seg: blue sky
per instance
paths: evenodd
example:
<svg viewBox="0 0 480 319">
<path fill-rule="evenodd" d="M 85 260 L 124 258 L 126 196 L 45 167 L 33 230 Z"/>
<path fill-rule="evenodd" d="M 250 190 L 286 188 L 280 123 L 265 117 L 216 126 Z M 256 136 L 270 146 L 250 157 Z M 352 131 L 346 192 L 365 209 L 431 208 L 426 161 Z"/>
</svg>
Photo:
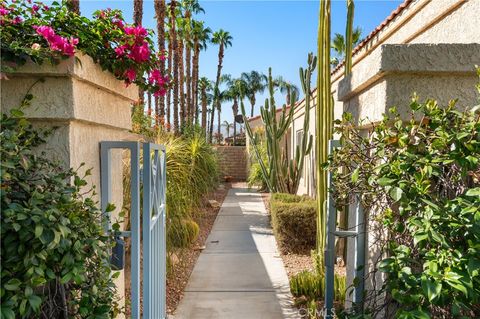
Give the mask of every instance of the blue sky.
<svg viewBox="0 0 480 319">
<path fill-rule="evenodd" d="M 316 50 L 318 14 L 318 1 L 214 1 L 208 0 L 199 2 L 205 10 L 205 14 L 199 14 L 195 19 L 202 20 L 214 31 L 221 28 L 230 32 L 233 37 L 233 46 L 228 48 L 225 53 L 224 66 L 222 72 L 237 77 L 244 71 L 257 70 L 267 74 L 268 67 L 272 67 L 273 76 L 280 75 L 294 83 L 300 88 L 298 70 L 300 66 L 305 66 L 308 53 Z M 366 36 L 392 12 L 402 1 L 398 0 L 355 0 L 355 20 L 354 25 L 363 28 L 362 36 Z M 106 8 L 117 8 L 122 10 L 127 21 L 132 21 L 133 1 L 96 1 L 82 0 L 81 5 L 82 15 L 90 17 L 95 10 Z M 216 75 L 218 47 L 211 44 L 201 57 L 200 66 L 201 75 L 213 80 Z M 332 33 L 345 33 L 346 7 L 344 0 L 332 1 Z M 153 1 L 144 0 L 144 27 L 155 28 Z M 222 108 L 222 120 L 232 121 L 231 103 L 226 103 Z M 256 115 L 266 96 L 257 96 Z M 278 93 L 276 99 L 279 106 L 286 99 Z M 246 101 L 246 107 L 250 104 Z"/>
</svg>

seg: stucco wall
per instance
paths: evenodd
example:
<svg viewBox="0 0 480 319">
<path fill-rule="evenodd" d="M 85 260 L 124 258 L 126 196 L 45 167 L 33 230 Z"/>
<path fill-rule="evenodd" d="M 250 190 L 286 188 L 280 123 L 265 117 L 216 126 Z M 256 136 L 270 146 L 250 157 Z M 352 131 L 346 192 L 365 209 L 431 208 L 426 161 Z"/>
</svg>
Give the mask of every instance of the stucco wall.
<svg viewBox="0 0 480 319">
<path fill-rule="evenodd" d="M 56 128 L 40 151 L 45 151 L 46 155 L 68 167 L 78 168 L 82 163 L 86 163 L 79 171 L 80 175 L 87 169 L 92 168 L 92 175 L 87 177 L 88 187 L 95 186 L 96 198 L 100 199 L 100 158 L 99 141 L 131 139 L 131 103 L 138 98 L 138 89 L 133 85 L 127 88 L 111 74 L 104 71 L 87 56 L 78 55 L 53 66 L 47 63 L 40 65 L 29 63 L 8 75 L 9 80 L 1 80 L 2 91 L 1 98 L 2 112 L 8 112 L 9 108 L 17 108 L 29 89 L 34 98 L 31 106 L 23 111 L 36 127 Z M 114 151 L 112 155 L 112 201 L 118 209 L 112 216 L 113 219 L 117 218 L 123 202 L 122 167 L 123 151 Z M 124 275 L 122 271 L 120 276 L 116 281 L 120 295 L 124 297 Z M 36 82 L 41 78 L 43 82 Z"/>
<path fill-rule="evenodd" d="M 413 2 L 398 14 L 354 55 L 352 74 L 347 78 L 343 77 L 342 67 L 332 75 L 332 91 L 334 95 L 334 116 L 339 119 L 344 111 L 353 114 L 359 126 L 369 128 L 369 123 L 381 120 L 382 114 L 392 106 L 397 106 L 400 112 L 407 118 L 411 96 L 415 91 L 422 101 L 432 97 L 445 106 L 450 99 L 458 98 L 458 108 L 462 108 L 478 104 L 479 98 L 474 86 L 479 81 L 474 71 L 474 64 L 480 65 L 480 34 L 477 21 L 480 14 L 480 0 L 419 0 Z M 354 276 L 353 261 L 354 239 L 348 239 L 347 268 L 347 287 L 352 285 Z M 367 269 L 372 270 L 375 259 L 378 255 L 373 234 L 368 233 Z M 303 118 L 304 104 L 299 104 L 292 127 L 299 127 Z M 375 285 L 380 287 L 383 279 L 378 272 L 374 281 L 372 276 L 367 281 L 366 286 L 369 290 Z M 307 193 L 314 194 L 314 188 L 310 189 L 300 187 L 299 194 Z M 349 215 L 349 227 L 353 227 L 353 210 Z M 315 172 L 313 166 L 307 175 L 313 179 Z M 351 304 L 351 295 L 347 294 L 347 307 Z M 310 126 L 310 133 L 315 134 L 314 125 Z M 292 148 L 296 145 L 292 138 Z"/>
</svg>

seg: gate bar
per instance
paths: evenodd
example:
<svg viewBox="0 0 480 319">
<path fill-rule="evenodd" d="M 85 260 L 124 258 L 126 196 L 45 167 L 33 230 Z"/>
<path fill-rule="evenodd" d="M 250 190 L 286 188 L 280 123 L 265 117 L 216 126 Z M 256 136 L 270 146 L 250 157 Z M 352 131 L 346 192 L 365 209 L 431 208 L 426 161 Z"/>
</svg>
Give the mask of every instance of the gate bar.
<svg viewBox="0 0 480 319">
<path fill-rule="evenodd" d="M 332 193 L 330 192 L 327 201 L 326 236 L 326 246 L 324 254 L 325 264 L 325 318 L 330 319 L 334 318 L 333 304 L 334 298 L 334 285 L 335 249 L 335 237 L 355 237 L 355 251 L 354 255 L 355 263 L 355 276 L 359 281 L 358 285 L 354 286 L 354 292 L 353 301 L 356 311 L 360 311 L 363 307 L 364 279 L 365 251 L 365 236 L 364 211 L 359 197 L 356 198 L 355 217 L 355 231 L 336 230 L 336 226 L 337 214 Z M 340 140 L 329 140 L 329 155 L 332 154 L 335 148 L 341 147 Z M 327 171 L 327 182 L 330 191 L 333 188 L 333 182 L 331 172 Z"/>
<path fill-rule="evenodd" d="M 108 204 L 112 202 L 111 171 L 111 149 L 130 149 L 131 171 L 131 210 L 130 214 L 131 228 L 130 232 L 132 245 L 131 258 L 131 318 L 136 319 L 140 319 L 140 226 L 140 177 L 139 175 L 140 161 L 139 157 L 140 153 L 140 146 L 139 142 L 125 141 L 104 141 L 100 143 L 101 189 L 101 207 L 103 214 L 103 223 L 105 229 L 108 233 L 111 229 L 110 213 L 106 211 Z M 127 231 L 121 233 L 127 235 Z"/>
</svg>

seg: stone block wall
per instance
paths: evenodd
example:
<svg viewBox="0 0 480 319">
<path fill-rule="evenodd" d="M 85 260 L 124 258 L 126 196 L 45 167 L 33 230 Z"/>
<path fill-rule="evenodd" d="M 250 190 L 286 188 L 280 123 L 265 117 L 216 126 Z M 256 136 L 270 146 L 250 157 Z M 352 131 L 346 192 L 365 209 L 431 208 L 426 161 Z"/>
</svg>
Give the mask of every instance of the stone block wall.
<svg viewBox="0 0 480 319">
<path fill-rule="evenodd" d="M 220 178 L 222 179 L 226 176 L 232 176 L 234 181 L 245 181 L 247 178 L 247 151 L 245 146 L 217 146 L 216 148 L 218 155 Z"/>
</svg>

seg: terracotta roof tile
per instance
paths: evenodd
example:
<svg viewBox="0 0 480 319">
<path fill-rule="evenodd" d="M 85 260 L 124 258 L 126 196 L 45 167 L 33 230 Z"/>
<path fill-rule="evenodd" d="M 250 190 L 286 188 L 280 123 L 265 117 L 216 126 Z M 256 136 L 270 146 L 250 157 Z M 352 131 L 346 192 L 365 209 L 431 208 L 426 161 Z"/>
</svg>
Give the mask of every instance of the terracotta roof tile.
<svg viewBox="0 0 480 319">
<path fill-rule="evenodd" d="M 405 1 L 401 4 L 381 23 L 366 37 L 354 48 L 352 52 L 352 57 L 357 53 L 364 47 L 381 31 L 392 21 L 405 9 L 412 3 L 416 0 L 403 0 Z M 344 60 L 333 69 L 331 73 L 333 74 L 339 71 L 344 65 Z"/>
</svg>

